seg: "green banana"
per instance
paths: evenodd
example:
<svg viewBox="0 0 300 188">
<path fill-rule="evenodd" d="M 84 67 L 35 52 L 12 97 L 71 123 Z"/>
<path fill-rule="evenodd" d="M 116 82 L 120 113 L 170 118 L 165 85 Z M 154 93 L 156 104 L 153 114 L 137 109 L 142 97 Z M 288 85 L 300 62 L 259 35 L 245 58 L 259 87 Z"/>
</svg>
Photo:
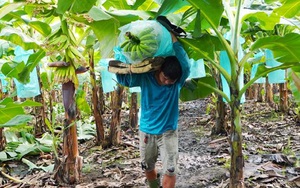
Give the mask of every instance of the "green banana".
<svg viewBox="0 0 300 188">
<path fill-rule="evenodd" d="M 137 56 L 136 50 L 137 46 L 136 44 L 132 46 L 131 51 L 131 55 L 130 53 L 131 57 L 131 58 L 133 61 L 136 60 Z"/>
<path fill-rule="evenodd" d="M 69 66 L 68 69 L 66 77 L 70 80 L 72 80 L 75 73 L 75 70 L 73 66 Z"/>
<path fill-rule="evenodd" d="M 138 36 L 140 39 L 143 35 L 144 36 L 148 34 L 152 34 L 150 33 L 155 30 L 153 29 L 155 28 L 149 27 L 139 33 Z"/>
<path fill-rule="evenodd" d="M 140 35 L 140 39 L 141 41 L 146 40 L 152 40 L 150 39 L 154 40 L 155 39 L 155 35 L 151 33 L 148 33 L 148 34 L 141 36 Z"/>
<path fill-rule="evenodd" d="M 42 10 L 40 10 L 38 15 L 42 17 L 49 17 L 53 15 L 55 11 L 55 9 L 48 9 L 44 7 Z"/>
<path fill-rule="evenodd" d="M 127 52 L 131 52 L 132 48 L 134 45 L 135 44 L 129 43 L 127 50 Z"/>
<path fill-rule="evenodd" d="M 141 46 L 139 45 L 137 45 L 136 50 L 136 55 L 138 59 L 142 60 L 143 58 L 143 54 L 141 48 Z"/>
<path fill-rule="evenodd" d="M 129 51 L 130 53 L 131 49 L 131 47 L 130 49 L 131 45 L 130 41 L 126 41 L 127 43 L 122 47 L 120 48 L 122 48 L 124 52 L 128 52 Z"/>
<path fill-rule="evenodd" d="M 157 46 L 157 41 L 152 39 L 153 40 L 145 40 L 141 41 L 141 44 L 144 44 L 148 46 L 150 45 L 154 45 Z"/>
<path fill-rule="evenodd" d="M 147 57 L 153 57 L 156 51 L 157 45 L 156 36 L 153 32 L 154 30 L 155 29 L 150 27 L 143 30 L 135 35 L 130 32 L 129 31 L 125 33 L 125 41 L 121 43 L 121 45 L 120 46 L 123 52 L 128 52 L 132 61 L 141 60 L 145 59 Z"/>
<path fill-rule="evenodd" d="M 68 49 L 67 47 L 66 52 L 67 55 L 70 59 L 74 59 L 75 57 L 75 56 L 69 47 Z"/>
<path fill-rule="evenodd" d="M 65 41 L 65 39 L 64 35 L 61 35 L 57 37 L 52 39 L 53 40 L 48 41 L 48 45 L 53 46 Z"/>
<path fill-rule="evenodd" d="M 151 48 L 146 47 L 148 48 L 143 47 L 145 46 L 141 44 L 142 45 L 139 45 L 140 52 L 143 54 L 143 57 L 152 57 L 155 53 L 155 51 L 150 49 Z"/>
<path fill-rule="evenodd" d="M 131 42 L 128 40 L 124 41 L 120 46 L 122 48 L 123 48 Z"/>
<path fill-rule="evenodd" d="M 55 74 L 54 79 L 55 81 L 61 83 L 59 82 L 63 82 L 64 76 L 64 68 L 66 67 L 57 67 L 55 70 Z"/>
<path fill-rule="evenodd" d="M 71 81 L 75 83 L 77 80 L 77 79 L 74 66 L 70 65 L 72 66 L 64 67 L 56 67 L 55 74 L 55 78 L 54 76 L 55 81 L 61 83 L 65 83 L 69 81 Z"/>
<path fill-rule="evenodd" d="M 54 39 L 55 38 L 59 37 L 62 33 L 61 27 L 60 29 L 58 29 L 50 34 L 51 35 L 47 36 L 47 41 L 50 41 Z"/>
<path fill-rule="evenodd" d="M 68 39 L 62 43 L 58 46 L 57 51 L 65 50 L 69 45 L 69 40 Z"/>
<path fill-rule="evenodd" d="M 68 36 L 70 39 L 70 44 L 74 46 L 78 46 L 78 43 L 75 41 L 77 41 L 74 35 L 74 34 L 70 28 L 68 31 Z"/>
<path fill-rule="evenodd" d="M 75 55 L 77 59 L 83 59 L 84 58 L 81 53 L 77 50 L 78 49 L 73 46 L 71 45 L 70 44 L 69 48 L 74 55 Z"/>
</svg>

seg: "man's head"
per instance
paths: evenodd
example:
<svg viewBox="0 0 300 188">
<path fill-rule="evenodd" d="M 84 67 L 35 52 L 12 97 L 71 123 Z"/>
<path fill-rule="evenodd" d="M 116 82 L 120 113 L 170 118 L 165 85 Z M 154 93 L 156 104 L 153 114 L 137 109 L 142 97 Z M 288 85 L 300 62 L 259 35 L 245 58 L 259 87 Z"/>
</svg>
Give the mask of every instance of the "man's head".
<svg viewBox="0 0 300 188">
<path fill-rule="evenodd" d="M 164 62 L 161 67 L 159 71 L 158 78 L 158 82 L 162 85 L 167 85 L 174 84 L 177 80 L 181 78 L 182 73 L 182 69 L 179 61 L 176 56 L 170 56 L 166 57 Z"/>
</svg>

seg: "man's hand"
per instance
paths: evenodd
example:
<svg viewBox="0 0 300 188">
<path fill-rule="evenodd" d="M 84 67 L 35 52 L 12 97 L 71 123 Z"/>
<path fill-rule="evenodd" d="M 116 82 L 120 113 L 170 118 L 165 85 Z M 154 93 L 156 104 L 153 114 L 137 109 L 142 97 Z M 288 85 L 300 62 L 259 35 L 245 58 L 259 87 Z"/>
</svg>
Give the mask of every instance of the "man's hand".
<svg viewBox="0 0 300 188">
<path fill-rule="evenodd" d="M 174 33 L 170 32 L 172 39 L 173 44 L 174 43 L 178 41 L 178 40 Z"/>
<path fill-rule="evenodd" d="M 186 32 L 180 27 L 177 26 L 173 24 L 168 20 L 166 16 L 159 16 L 155 19 L 164 26 L 168 31 L 173 32 L 174 35 L 177 36 L 185 37 L 186 36 Z"/>
</svg>

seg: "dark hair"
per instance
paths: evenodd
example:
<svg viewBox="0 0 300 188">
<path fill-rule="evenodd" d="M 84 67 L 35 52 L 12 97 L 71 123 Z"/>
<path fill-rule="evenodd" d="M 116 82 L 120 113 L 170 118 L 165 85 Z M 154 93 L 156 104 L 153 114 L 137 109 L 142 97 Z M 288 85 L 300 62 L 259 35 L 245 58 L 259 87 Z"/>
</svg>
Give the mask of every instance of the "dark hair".
<svg viewBox="0 0 300 188">
<path fill-rule="evenodd" d="M 164 62 L 161 67 L 161 71 L 163 72 L 165 76 L 172 80 L 176 80 L 181 78 L 182 73 L 182 69 L 179 61 L 176 56 L 170 56 L 166 57 Z"/>
</svg>

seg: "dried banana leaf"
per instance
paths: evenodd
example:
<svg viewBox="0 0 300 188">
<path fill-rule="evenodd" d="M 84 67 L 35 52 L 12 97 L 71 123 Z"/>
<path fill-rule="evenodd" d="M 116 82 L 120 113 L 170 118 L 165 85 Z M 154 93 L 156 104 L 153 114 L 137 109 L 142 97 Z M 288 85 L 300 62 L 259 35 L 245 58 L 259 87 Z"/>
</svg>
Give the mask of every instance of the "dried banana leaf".
<svg viewBox="0 0 300 188">
<path fill-rule="evenodd" d="M 113 73 L 120 74 L 142 73 L 151 72 L 159 69 L 163 62 L 164 62 L 164 58 L 162 57 L 156 57 L 152 58 L 147 58 L 141 62 L 140 63 L 132 64 L 126 64 L 122 62 L 117 60 L 113 60 L 109 61 L 108 71 Z"/>
</svg>

